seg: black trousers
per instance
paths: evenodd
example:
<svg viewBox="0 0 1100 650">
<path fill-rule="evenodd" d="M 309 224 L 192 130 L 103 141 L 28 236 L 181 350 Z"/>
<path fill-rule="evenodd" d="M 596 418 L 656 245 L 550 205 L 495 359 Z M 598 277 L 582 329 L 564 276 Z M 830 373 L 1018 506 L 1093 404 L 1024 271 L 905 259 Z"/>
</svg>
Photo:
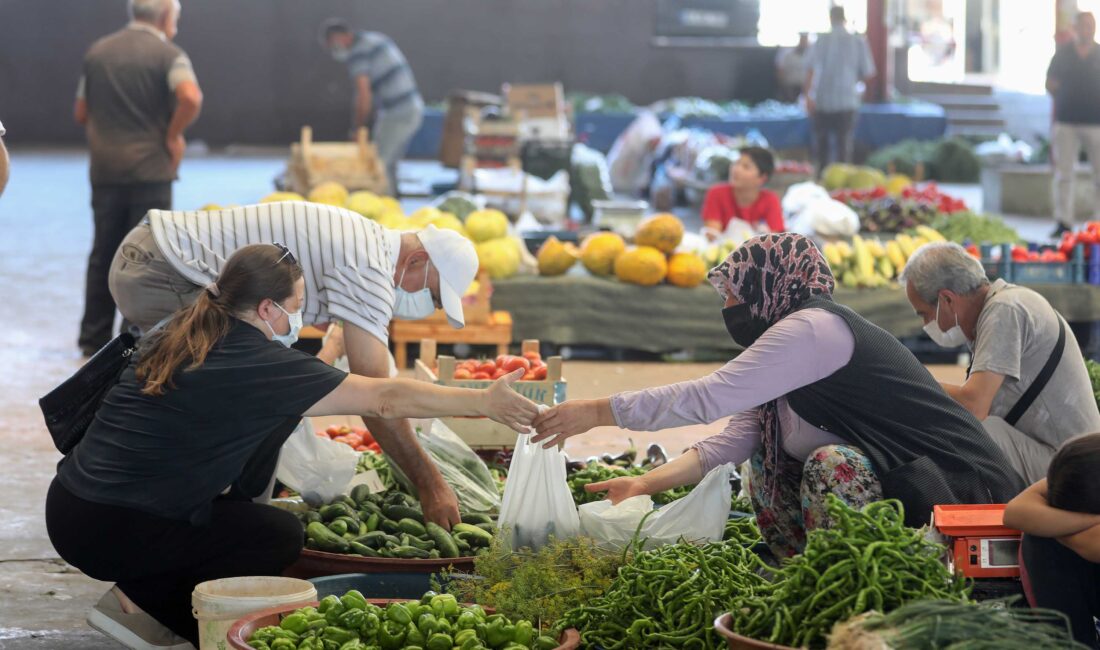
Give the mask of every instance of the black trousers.
<svg viewBox="0 0 1100 650">
<path fill-rule="evenodd" d="M 838 162 L 851 163 L 853 158 L 854 134 L 856 119 L 856 111 L 823 112 L 818 111 L 813 114 L 812 120 L 818 169 L 818 175 L 829 163 Z M 831 140 L 836 141 L 836 156 L 831 155 Z"/>
<path fill-rule="evenodd" d="M 1093 618 L 1100 617 L 1100 566 L 1084 559 L 1054 539 L 1024 534 L 1022 544 L 1022 557 L 1031 585 L 1031 590 L 1036 606 L 1060 611 L 1070 617 L 1074 639 L 1092 648 L 1100 648 L 1097 637 L 1097 628 Z"/>
<path fill-rule="evenodd" d="M 89 502 L 72 494 L 55 478 L 46 497 L 46 522 L 50 540 L 63 559 L 94 579 L 113 582 L 143 610 L 178 635 L 198 646 L 198 625 L 192 614 L 192 591 L 196 584 L 209 580 L 242 576 L 279 575 L 297 559 L 303 544 L 302 526 L 294 515 L 274 507 L 250 502 L 215 500 L 212 521 L 204 526 L 158 517 L 132 509 Z"/>
<path fill-rule="evenodd" d="M 86 274 L 85 309 L 81 324 L 78 345 L 86 351 L 97 350 L 112 339 L 116 305 L 108 287 L 108 275 L 114 255 L 126 235 L 137 226 L 150 209 L 170 210 L 172 206 L 172 182 L 160 182 L 119 185 L 92 185 L 92 204 L 94 219 L 94 237 Z"/>
</svg>

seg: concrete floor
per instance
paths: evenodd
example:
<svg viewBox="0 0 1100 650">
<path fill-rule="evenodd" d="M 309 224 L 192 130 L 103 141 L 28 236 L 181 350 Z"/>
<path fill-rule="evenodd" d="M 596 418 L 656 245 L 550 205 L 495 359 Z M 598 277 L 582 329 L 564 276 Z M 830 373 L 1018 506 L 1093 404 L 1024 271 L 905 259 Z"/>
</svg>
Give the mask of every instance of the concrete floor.
<svg viewBox="0 0 1100 650">
<path fill-rule="evenodd" d="M 83 278 L 91 234 L 86 158 L 82 152 L 13 152 L 11 183 L 0 203 L 0 296 L 3 303 L 5 342 L 0 351 L 0 494 L 9 495 L 0 505 L 0 650 L 72 648 L 94 650 L 119 647 L 84 625 L 84 612 L 109 586 L 90 579 L 59 560 L 48 540 L 43 519 L 43 502 L 60 455 L 54 450 L 36 404 L 38 398 L 73 372 L 81 361 L 75 343 L 83 302 Z M 271 191 L 271 178 L 283 168 L 282 155 L 190 158 L 184 163 L 174 202 L 179 209 L 194 209 L 208 202 L 242 204 L 254 201 Z M 647 364 L 568 362 L 566 371 L 571 398 L 585 398 L 697 377 L 715 368 L 716 364 Z M 674 453 L 722 427 L 720 423 L 653 433 L 633 433 L 614 429 L 598 430 L 567 445 L 570 455 L 581 457 L 625 448 L 630 437 L 640 446 L 657 441 Z M 947 367 L 945 376 L 958 378 L 958 369 Z"/>
</svg>

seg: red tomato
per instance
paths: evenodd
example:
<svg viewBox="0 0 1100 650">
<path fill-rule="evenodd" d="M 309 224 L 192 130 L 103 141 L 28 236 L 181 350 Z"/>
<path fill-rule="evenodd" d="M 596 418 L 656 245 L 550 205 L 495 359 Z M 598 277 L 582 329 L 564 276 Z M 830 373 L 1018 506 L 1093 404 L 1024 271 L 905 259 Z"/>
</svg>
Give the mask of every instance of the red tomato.
<svg viewBox="0 0 1100 650">
<path fill-rule="evenodd" d="M 473 378 L 473 374 L 468 368 L 463 367 L 457 369 L 454 373 L 454 379 L 467 380 Z"/>
<path fill-rule="evenodd" d="M 470 359 L 472 360 L 465 360 L 458 364 L 457 368 L 463 368 L 468 370 L 472 373 L 475 372 L 480 362 Z"/>
<path fill-rule="evenodd" d="M 1066 254 L 1061 252 L 1054 253 L 1054 259 L 1053 261 L 1062 263 L 1067 262 L 1069 258 Z"/>
<path fill-rule="evenodd" d="M 333 425 L 328 427 L 324 432 L 331 438 L 338 436 L 342 434 L 341 428 L 337 425 Z"/>
<path fill-rule="evenodd" d="M 492 374 L 491 379 L 496 380 L 508 374 L 509 371 L 503 368 L 497 368 Z"/>
<path fill-rule="evenodd" d="M 497 369 L 497 365 L 490 361 L 486 361 L 479 364 L 474 374 L 485 373 L 491 376 L 492 373 Z"/>
<path fill-rule="evenodd" d="M 356 447 L 355 446 L 355 451 L 361 452 L 368 451 L 368 447 L 364 445 L 360 445 Z"/>
<path fill-rule="evenodd" d="M 1065 233 L 1063 236 L 1059 245 L 1059 251 L 1068 257 L 1073 254 L 1073 250 L 1077 242 L 1077 237 L 1072 233 Z"/>
<path fill-rule="evenodd" d="M 545 380 L 547 377 L 547 368 L 544 364 L 540 366 L 532 369 L 531 374 L 532 372 L 534 380 Z"/>
<path fill-rule="evenodd" d="M 490 380 L 492 377 L 490 373 L 484 372 L 479 371 L 473 374 L 472 379 L 477 380 Z"/>
<path fill-rule="evenodd" d="M 504 354 L 497 356 L 495 360 L 495 365 L 498 367 L 502 367 L 508 358 L 510 358 L 510 355 Z"/>
<path fill-rule="evenodd" d="M 541 354 L 537 351 L 530 351 L 522 353 L 524 358 L 533 363 L 537 361 L 542 362 Z"/>
<path fill-rule="evenodd" d="M 1100 230 L 1086 229 L 1077 234 L 1077 242 L 1084 244 L 1087 246 L 1093 244 L 1100 243 Z"/>
<path fill-rule="evenodd" d="M 1040 253 L 1033 251 L 1028 254 L 1028 262 L 1036 262 L 1040 261 Z"/>
<path fill-rule="evenodd" d="M 1012 260 L 1017 262 L 1024 261 L 1028 261 L 1029 255 L 1027 248 L 1020 246 L 1013 246 L 1011 253 Z"/>
<path fill-rule="evenodd" d="M 536 369 L 542 367 L 546 367 L 546 363 L 541 360 L 532 360 L 531 363 L 531 369 Z"/>
<path fill-rule="evenodd" d="M 521 380 L 526 381 L 531 381 L 536 379 L 536 375 L 535 375 L 534 371 L 527 371 L 521 378 Z"/>
<path fill-rule="evenodd" d="M 503 366 L 503 369 L 510 372 L 520 369 L 522 369 L 526 372 L 531 369 L 531 363 L 527 358 L 511 356 L 506 359 Z"/>
</svg>

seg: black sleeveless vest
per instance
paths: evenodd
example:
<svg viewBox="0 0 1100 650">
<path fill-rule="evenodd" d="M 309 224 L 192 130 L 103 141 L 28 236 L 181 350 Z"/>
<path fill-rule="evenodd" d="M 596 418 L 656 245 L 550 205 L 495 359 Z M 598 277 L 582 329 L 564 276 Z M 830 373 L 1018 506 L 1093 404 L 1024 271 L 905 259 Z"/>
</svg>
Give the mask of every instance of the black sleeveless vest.
<svg viewBox="0 0 1100 650">
<path fill-rule="evenodd" d="M 846 307 L 825 299 L 813 298 L 798 309 L 820 308 L 842 317 L 850 327 L 855 339 L 854 353 L 848 364 L 827 378 L 795 390 L 786 396 L 793 411 L 811 424 L 832 433 L 860 448 L 870 459 L 887 498 L 899 499 L 904 505 L 907 525 L 918 526 L 928 524 L 934 504 L 1005 503 L 1025 488 L 1025 484 L 978 420 L 942 389 L 925 367 L 894 337 Z"/>
</svg>

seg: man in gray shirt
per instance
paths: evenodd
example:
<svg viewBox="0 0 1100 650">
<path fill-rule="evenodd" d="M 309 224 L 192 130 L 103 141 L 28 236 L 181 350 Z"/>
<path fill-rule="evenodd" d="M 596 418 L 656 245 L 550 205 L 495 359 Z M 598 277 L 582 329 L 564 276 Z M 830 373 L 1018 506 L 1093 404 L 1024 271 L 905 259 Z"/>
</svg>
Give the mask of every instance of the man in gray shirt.
<svg viewBox="0 0 1100 650">
<path fill-rule="evenodd" d="M 78 344 L 87 357 L 111 340 L 116 307 L 108 288 L 108 274 L 113 257 L 123 238 L 135 227 L 150 209 L 171 209 L 172 187 L 185 149 L 184 130 L 197 118 L 203 98 L 187 55 L 170 41 L 176 35 L 180 6 L 178 0 L 129 0 L 130 24 L 93 44 L 85 57 L 74 110 L 75 120 L 86 128 L 91 160 L 90 171 L 95 232 L 87 269 L 85 303 Z"/>
<path fill-rule="evenodd" d="M 819 175 L 830 162 L 838 161 L 852 163 L 854 133 L 857 113 L 861 103 L 862 89 L 874 76 L 876 72 L 868 43 L 863 36 L 848 31 L 845 26 L 845 15 L 843 7 L 835 6 L 830 9 L 831 32 L 819 34 L 809 53 L 804 91 L 807 111 L 812 118 Z M 836 157 L 830 155 L 830 140 L 836 138 Z"/>
<path fill-rule="evenodd" d="M 1051 457 L 1063 442 L 1078 435 L 1100 431 L 1100 416 L 1080 348 L 1070 328 L 1044 297 L 1031 290 L 998 280 L 990 283 L 981 264 L 955 243 L 931 243 L 920 248 L 910 259 L 901 275 L 910 303 L 925 323 L 925 330 L 938 344 L 951 348 L 965 343 L 972 348 L 973 360 L 968 379 L 960 386 L 944 384 L 945 390 L 976 416 L 1029 484 L 1045 477 Z M 1060 335 L 1064 331 L 1064 348 L 1045 386 L 1016 421 L 1013 412 L 1055 352 Z"/>
</svg>

